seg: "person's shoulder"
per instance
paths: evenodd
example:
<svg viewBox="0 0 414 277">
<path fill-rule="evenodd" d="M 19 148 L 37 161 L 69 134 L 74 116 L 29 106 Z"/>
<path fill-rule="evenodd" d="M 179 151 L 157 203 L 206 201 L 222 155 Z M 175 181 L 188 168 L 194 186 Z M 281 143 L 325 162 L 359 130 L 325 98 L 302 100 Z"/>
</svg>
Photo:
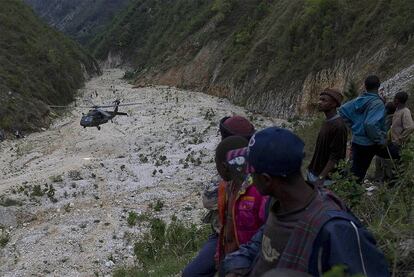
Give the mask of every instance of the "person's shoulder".
<svg viewBox="0 0 414 277">
<path fill-rule="evenodd" d="M 404 107 L 402 110 L 402 113 L 405 114 L 410 114 L 411 116 L 411 111 L 408 107 Z"/>
<path fill-rule="evenodd" d="M 347 127 L 345 122 L 343 118 L 340 116 L 329 122 L 330 123 L 329 125 L 337 131 L 339 131 L 343 130 L 347 131 Z"/>
</svg>

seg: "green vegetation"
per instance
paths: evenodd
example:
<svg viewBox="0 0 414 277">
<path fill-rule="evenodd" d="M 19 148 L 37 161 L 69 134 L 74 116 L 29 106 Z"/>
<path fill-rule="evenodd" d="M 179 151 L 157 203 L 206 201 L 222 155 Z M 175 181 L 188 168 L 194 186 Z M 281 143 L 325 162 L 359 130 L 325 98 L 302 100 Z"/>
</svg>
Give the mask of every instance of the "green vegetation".
<svg viewBox="0 0 414 277">
<path fill-rule="evenodd" d="M 48 23 L 53 26 L 57 27 L 63 32 L 84 45 L 88 43 L 96 33 L 102 30 L 111 20 L 114 15 L 121 9 L 126 7 L 128 0 L 79 0 L 57 1 L 31 0 L 23 0 L 34 9 L 34 11 Z M 68 16 L 74 18 L 74 20 L 68 20 Z"/>
<path fill-rule="evenodd" d="M 247 105 L 266 112 L 271 111 L 276 115 L 297 101 L 296 95 L 302 90 L 303 83 L 308 75 L 327 68 L 332 68 L 341 61 L 353 68 L 351 72 L 342 76 L 353 94 L 357 83 L 369 72 L 376 72 L 384 78 L 411 64 L 414 56 L 414 40 L 410 39 L 414 32 L 411 16 L 414 12 L 414 5 L 408 0 L 377 1 L 337 0 L 278 0 L 274 1 L 258 0 L 245 1 L 223 0 L 197 1 L 183 0 L 163 1 L 133 0 L 128 8 L 115 18 L 110 29 L 98 34 L 92 43 L 96 57 L 105 60 L 109 53 L 121 55 L 125 61 L 134 66 L 134 70 L 129 73 L 127 78 L 151 76 L 172 68 L 181 68 L 195 58 L 203 47 L 210 49 L 209 57 L 204 57 L 200 66 L 208 72 L 207 84 L 195 84 L 185 78 L 192 79 L 191 74 L 185 75 L 183 79 L 177 78 L 177 85 L 207 90 L 212 83 L 229 87 L 230 93 L 233 87 L 237 92 L 234 100 L 239 104 Z M 267 102 L 275 97 L 283 107 L 269 107 Z M 368 59 L 383 50 L 382 54 L 377 56 L 374 63 Z"/>
<path fill-rule="evenodd" d="M 42 23 L 22 1 L 16 0 L 4 0 L 0 6 L 0 24 L 1 28 L 0 47 L 0 128 L 11 130 L 15 128 L 26 130 L 35 130 L 42 126 L 46 126 L 48 122 L 48 116 L 49 110 L 46 104 L 66 104 L 73 100 L 74 92 L 83 85 L 85 78 L 85 74 L 93 74 L 97 72 L 97 65 L 90 56 L 72 41 L 56 31 Z"/>
<path fill-rule="evenodd" d="M 136 277 L 141 276 L 168 276 L 179 273 L 197 252 L 207 237 L 208 232 L 207 228 L 199 229 L 194 225 L 187 226 L 174 216 L 169 224 L 158 218 L 148 217 L 147 222 L 149 229 L 143 236 L 141 240 L 135 243 L 134 248 L 134 253 L 141 267 L 123 268 L 118 268 L 114 273 L 115 277 L 132 276 Z"/>
<path fill-rule="evenodd" d="M 127 222 L 130 227 L 135 226 L 137 222 L 138 218 L 138 216 L 135 212 L 131 211 L 128 214 Z"/>
<path fill-rule="evenodd" d="M 110 51 L 120 51 L 132 61 L 137 68 L 163 61 L 166 55 L 170 54 L 169 50 L 174 51 L 178 48 L 185 38 L 197 31 L 206 23 L 212 12 L 209 8 L 211 1 L 193 0 L 167 1 L 136 0 L 131 2 L 128 8 L 122 12 L 114 19 L 110 28 L 97 35 L 91 44 L 91 49 L 95 49 L 94 52 L 95 56 L 100 59 L 105 59 Z"/>
<path fill-rule="evenodd" d="M 151 203 L 149 204 L 149 208 L 151 208 L 155 211 L 158 212 L 162 210 L 164 206 L 164 201 L 160 199 L 157 199 L 155 203 L 156 204 Z"/>
</svg>

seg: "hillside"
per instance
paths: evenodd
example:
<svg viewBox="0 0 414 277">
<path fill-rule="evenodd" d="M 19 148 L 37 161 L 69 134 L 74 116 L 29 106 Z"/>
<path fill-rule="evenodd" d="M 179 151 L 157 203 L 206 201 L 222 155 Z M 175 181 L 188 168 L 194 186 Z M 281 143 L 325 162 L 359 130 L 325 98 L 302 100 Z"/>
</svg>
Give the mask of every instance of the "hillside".
<svg viewBox="0 0 414 277">
<path fill-rule="evenodd" d="M 4 0 L 0 6 L 0 129 L 12 130 L 17 129 L 32 131 L 47 126 L 49 122 L 49 109 L 47 104 L 66 104 L 72 101 L 75 93 L 83 84 L 86 78 L 99 72 L 98 66 L 92 57 L 83 50 L 75 43 L 56 31 L 42 23 L 22 1 L 16 0 Z"/>
<path fill-rule="evenodd" d="M 226 0 L 195 1 L 183 0 L 160 1 L 136 0 L 114 20 L 110 29 L 98 35 L 93 42 L 96 57 L 107 62 L 107 65 L 128 64 L 136 70 L 128 75 L 135 78 L 136 85 L 155 83 L 202 90 L 211 94 L 228 97 L 234 102 L 271 115 L 288 117 L 312 113 L 316 97 L 321 88 L 329 86 L 345 89 L 352 83 L 358 86 L 368 73 L 378 73 L 384 81 L 414 63 L 413 39 L 414 23 L 410 18 L 414 11 L 414 5 L 408 0 L 377 1 L 337 0 L 300 0 L 296 1 L 280 0 L 246 0 L 242 1 Z"/>
<path fill-rule="evenodd" d="M 46 1 L 42 0 L 23 0 L 32 7 L 34 11 L 50 25 L 63 32 L 82 44 L 86 45 L 93 36 L 104 28 L 104 26 L 110 22 L 115 14 L 121 9 L 126 7 L 128 0 L 50 0 Z"/>
</svg>

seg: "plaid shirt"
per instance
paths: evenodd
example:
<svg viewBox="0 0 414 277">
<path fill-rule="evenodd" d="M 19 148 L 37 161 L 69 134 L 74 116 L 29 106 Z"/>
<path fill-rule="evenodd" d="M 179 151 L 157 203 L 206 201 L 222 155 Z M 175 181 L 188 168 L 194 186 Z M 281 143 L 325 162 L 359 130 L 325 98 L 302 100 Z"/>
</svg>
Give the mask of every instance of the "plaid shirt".
<svg viewBox="0 0 414 277">
<path fill-rule="evenodd" d="M 331 216 L 328 215 L 327 211 L 338 210 L 348 211 L 344 203 L 328 190 L 324 189 L 319 189 L 316 197 L 309 206 L 303 219 L 298 222 L 278 262 L 278 268 L 285 268 L 303 272 L 308 272 L 308 267 L 311 254 L 312 254 L 314 242 L 319 232 L 326 222 L 330 220 Z"/>
</svg>

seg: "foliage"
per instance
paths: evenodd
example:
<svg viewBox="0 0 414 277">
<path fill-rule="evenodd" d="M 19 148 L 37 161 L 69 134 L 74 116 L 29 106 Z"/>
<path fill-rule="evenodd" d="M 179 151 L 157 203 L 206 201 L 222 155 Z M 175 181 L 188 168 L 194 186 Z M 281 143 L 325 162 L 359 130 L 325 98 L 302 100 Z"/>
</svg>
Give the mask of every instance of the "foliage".
<svg viewBox="0 0 414 277">
<path fill-rule="evenodd" d="M 392 183 L 380 186 L 371 194 L 364 194 L 361 198 L 359 205 L 354 207 L 354 211 L 362 220 L 374 234 L 378 242 L 379 246 L 384 252 L 389 262 L 392 272 L 397 276 L 406 276 L 414 270 L 413 263 L 412 231 L 414 228 L 414 220 L 413 216 L 414 212 L 414 142 L 412 141 L 403 148 L 400 162 L 397 171 L 395 172 L 396 176 Z"/>
<path fill-rule="evenodd" d="M 10 131 L 14 128 L 32 130 L 47 124 L 48 104 L 66 104 L 73 100 L 74 93 L 82 86 L 85 78 L 84 73 L 92 74 L 96 72 L 98 66 L 89 55 L 72 41 L 56 31 L 42 23 L 22 1 L 4 0 L 0 6 L 0 23 L 1 29 L 0 50 L 0 127 Z"/>
<path fill-rule="evenodd" d="M 345 101 L 348 101 L 353 99 L 357 97 L 359 92 L 358 88 L 355 82 L 356 81 L 351 80 L 348 85 L 345 91 L 344 90 Z"/>
<path fill-rule="evenodd" d="M 341 161 L 338 166 L 338 171 L 332 174 L 332 179 L 336 182 L 329 187 L 333 192 L 346 202 L 347 205 L 351 208 L 357 207 L 360 204 L 361 198 L 364 194 L 366 192 L 364 188 L 357 182 L 357 178 L 350 172 L 350 163 L 344 162 L 346 161 Z"/>
<path fill-rule="evenodd" d="M 179 273 L 200 248 L 203 241 L 207 238 L 207 229 L 199 229 L 194 225 L 186 225 L 175 217 L 173 217 L 169 225 L 162 220 L 157 218 L 148 218 L 149 229 L 148 232 L 144 233 L 143 238 L 134 244 L 134 252 L 137 259 L 143 267 L 142 269 L 137 267 L 129 268 L 119 268 L 114 272 L 114 276 L 118 277 L 125 276 L 167 276 Z"/>
<path fill-rule="evenodd" d="M 414 33 L 413 24 L 410 15 L 414 6 L 409 0 L 378 1 L 374 0 L 361 1 L 353 0 L 304 0 L 292 1 L 284 0 L 272 1 L 262 0 L 240 1 L 227 0 L 193 1 L 186 0 L 160 1 L 136 0 L 131 2 L 129 9 L 118 15 L 110 29 L 96 36 L 93 43 L 96 57 L 104 59 L 111 53 L 117 53 L 134 68 L 135 76 L 140 77 L 147 74 L 151 77 L 172 68 L 179 68 L 195 58 L 202 48 L 215 52 L 204 58 L 201 66 L 208 72 L 210 81 L 228 87 L 235 87 L 237 104 L 248 104 L 256 108 L 277 112 L 278 108 L 270 108 L 260 96 L 272 101 L 273 95 L 286 95 L 283 105 L 290 106 L 297 98 L 293 96 L 303 89 L 303 83 L 309 74 L 318 72 L 323 69 L 332 68 L 340 61 L 355 64 L 353 71 L 360 72 L 376 71 L 381 76 L 389 76 L 401 68 L 409 65 L 414 55 L 414 41 L 409 39 Z M 383 53 L 377 64 L 371 63 L 365 66 L 369 58 L 385 48 L 390 50 Z M 187 85 L 186 79 L 178 78 L 177 84 Z M 363 76 L 350 76 L 359 81 Z M 198 89 L 207 89 L 203 83 Z M 192 86 L 199 86 L 193 82 L 188 83 Z"/>
<path fill-rule="evenodd" d="M 135 226 L 137 222 L 138 218 L 138 216 L 135 212 L 131 211 L 128 214 L 127 222 L 130 227 Z"/>
<path fill-rule="evenodd" d="M 49 25 L 56 26 L 61 31 L 73 38 L 77 41 L 85 45 L 91 40 L 96 33 L 103 29 L 106 24 L 110 23 L 111 19 L 118 11 L 127 6 L 128 0 L 74 0 L 66 1 L 52 0 L 48 1 L 40 0 L 23 0 L 33 8 L 36 13 L 46 21 Z M 77 20 L 68 20 L 69 16 Z"/>
<path fill-rule="evenodd" d="M 137 0 L 131 2 L 128 8 L 121 13 L 114 19 L 110 29 L 98 34 L 91 43 L 91 49 L 94 49 L 95 56 L 101 59 L 105 59 L 109 52 L 122 52 L 125 56 L 129 56 L 137 68 L 141 70 L 144 65 L 150 65 L 157 62 L 162 62 L 166 54 L 170 53 L 170 49 L 176 49 L 183 39 L 198 30 L 205 24 L 212 14 L 211 7 L 211 1 L 193 0 L 183 0 L 167 1 Z"/>
</svg>

